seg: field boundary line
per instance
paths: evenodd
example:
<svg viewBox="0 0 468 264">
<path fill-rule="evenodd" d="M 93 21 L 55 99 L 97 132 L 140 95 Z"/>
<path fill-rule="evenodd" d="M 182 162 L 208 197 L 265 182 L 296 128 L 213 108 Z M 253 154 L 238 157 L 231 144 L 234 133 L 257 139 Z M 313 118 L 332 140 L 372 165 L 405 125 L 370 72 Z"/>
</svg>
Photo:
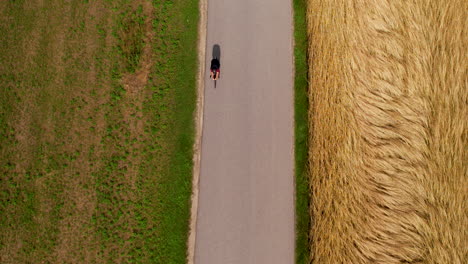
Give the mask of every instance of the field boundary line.
<svg viewBox="0 0 468 264">
<path fill-rule="evenodd" d="M 191 206 L 191 210 L 189 231 L 187 259 L 187 264 L 194 264 L 196 236 L 196 228 L 198 208 L 199 190 L 200 162 L 201 164 L 201 142 L 203 126 L 204 96 L 204 85 L 206 45 L 207 25 L 207 4 L 208 0 L 199 0 L 199 10 L 200 14 L 198 30 L 198 63 L 197 92 L 196 114 L 195 119 L 195 139 L 193 149 L 193 168 L 192 185 Z"/>
</svg>

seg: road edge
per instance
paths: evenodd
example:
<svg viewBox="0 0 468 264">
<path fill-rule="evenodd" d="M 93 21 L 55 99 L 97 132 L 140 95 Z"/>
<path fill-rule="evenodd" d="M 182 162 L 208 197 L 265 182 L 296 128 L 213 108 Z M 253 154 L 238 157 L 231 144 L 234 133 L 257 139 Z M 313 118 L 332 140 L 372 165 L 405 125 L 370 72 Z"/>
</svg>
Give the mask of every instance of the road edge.
<svg viewBox="0 0 468 264">
<path fill-rule="evenodd" d="M 204 85 L 205 63 L 206 46 L 207 24 L 207 4 L 208 0 L 199 0 L 199 10 L 200 14 L 198 30 L 198 67 L 199 65 L 197 81 L 197 97 L 195 121 L 195 139 L 193 149 L 193 165 L 192 186 L 191 207 L 191 211 L 189 227 L 189 234 L 187 250 L 187 264 L 194 264 L 196 236 L 196 228 L 198 208 L 199 181 L 201 157 L 201 142 L 203 126 L 204 94 Z"/>
<path fill-rule="evenodd" d="M 295 61 L 296 63 L 295 50 L 296 41 L 295 38 L 295 17 L 294 0 L 290 0 L 289 3 L 290 3 L 291 27 L 291 56 L 292 74 L 291 78 L 292 98 L 292 131 L 293 129 L 292 138 L 292 153 L 293 175 L 292 173 L 293 181 L 293 248 L 294 264 L 297 258 L 296 254 L 297 242 L 296 244 L 297 236 L 297 230 L 296 226 L 297 220 L 297 213 L 296 206 L 297 200 L 296 183 L 297 185 L 296 178 L 297 169 L 296 166 L 296 115 L 296 102 L 295 104 L 296 93 L 295 88 L 296 68 Z"/>
</svg>

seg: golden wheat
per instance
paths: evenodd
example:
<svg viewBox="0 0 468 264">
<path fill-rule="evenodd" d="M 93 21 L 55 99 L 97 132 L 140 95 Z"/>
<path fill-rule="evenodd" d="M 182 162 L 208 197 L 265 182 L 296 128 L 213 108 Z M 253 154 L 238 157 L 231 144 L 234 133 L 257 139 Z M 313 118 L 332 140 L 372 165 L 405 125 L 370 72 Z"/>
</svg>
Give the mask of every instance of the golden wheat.
<svg viewBox="0 0 468 264">
<path fill-rule="evenodd" d="M 311 263 L 468 263 L 467 168 L 468 66 L 468 28 L 467 21 L 468 1 L 460 0 L 434 1 L 334 0 L 308 0 L 308 18 L 310 81 L 310 168 L 312 197 Z"/>
</svg>

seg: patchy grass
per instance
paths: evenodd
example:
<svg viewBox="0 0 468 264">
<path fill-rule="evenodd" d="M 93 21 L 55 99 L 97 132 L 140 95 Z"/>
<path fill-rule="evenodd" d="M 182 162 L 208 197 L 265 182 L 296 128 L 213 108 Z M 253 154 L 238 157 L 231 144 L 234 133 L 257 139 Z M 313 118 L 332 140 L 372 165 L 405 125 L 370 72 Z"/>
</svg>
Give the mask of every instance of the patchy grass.
<svg viewBox="0 0 468 264">
<path fill-rule="evenodd" d="M 468 238 L 467 223 L 467 126 L 468 106 L 467 74 L 468 58 L 466 48 L 468 38 L 465 14 L 468 7 L 468 2 L 460 0 L 438 1 L 344 1 L 308 0 L 308 19 L 310 83 L 310 186 L 312 191 L 311 204 L 311 258 L 314 263 L 466 263 Z"/>
<path fill-rule="evenodd" d="M 308 120 L 307 116 L 308 108 L 308 102 L 307 98 L 308 88 L 307 42 L 306 5 L 306 0 L 293 0 L 294 14 L 294 31 L 295 45 L 294 49 L 295 65 L 295 81 L 294 85 L 295 89 L 295 150 L 296 204 L 296 263 L 308 263 L 309 255 L 309 247 L 308 234 L 310 229 L 309 206 L 309 188 L 307 164 L 308 138 Z"/>
<path fill-rule="evenodd" d="M 145 16 L 143 13 L 143 8 L 140 3 L 135 10 L 123 10 L 118 16 L 118 24 L 116 32 L 115 30 L 117 41 L 117 48 L 119 53 L 124 59 L 125 70 L 133 74 L 139 65 L 145 43 L 143 42 L 145 31 Z"/>
<path fill-rule="evenodd" d="M 185 261 L 191 187 L 193 127 L 193 113 L 195 105 L 196 47 L 198 12 L 198 1 L 118 1 L 48 1 L 47 6 L 41 1 L 9 1 L 0 3 L 0 32 L 4 37 L 0 43 L 0 87 L 0 172 L 3 176 L 0 185 L 0 263 L 48 262 L 53 263 L 79 262 L 84 263 L 181 263 Z"/>
</svg>

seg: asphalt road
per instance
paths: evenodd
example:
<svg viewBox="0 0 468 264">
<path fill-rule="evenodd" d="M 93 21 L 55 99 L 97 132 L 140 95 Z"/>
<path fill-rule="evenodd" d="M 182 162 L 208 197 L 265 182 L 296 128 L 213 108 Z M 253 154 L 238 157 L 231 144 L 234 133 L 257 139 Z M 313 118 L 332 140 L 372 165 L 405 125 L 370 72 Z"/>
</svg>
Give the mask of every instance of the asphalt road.
<svg viewBox="0 0 468 264">
<path fill-rule="evenodd" d="M 208 18 L 204 118 L 202 139 L 200 183 L 195 251 L 195 264 L 227 264 L 232 263 L 245 264 L 278 263 L 285 264 L 294 262 L 294 226 L 293 105 L 292 10 L 291 1 L 283 0 L 208 0 Z M 221 77 L 216 88 L 209 78 L 209 68 L 214 44 L 220 46 Z"/>
</svg>

